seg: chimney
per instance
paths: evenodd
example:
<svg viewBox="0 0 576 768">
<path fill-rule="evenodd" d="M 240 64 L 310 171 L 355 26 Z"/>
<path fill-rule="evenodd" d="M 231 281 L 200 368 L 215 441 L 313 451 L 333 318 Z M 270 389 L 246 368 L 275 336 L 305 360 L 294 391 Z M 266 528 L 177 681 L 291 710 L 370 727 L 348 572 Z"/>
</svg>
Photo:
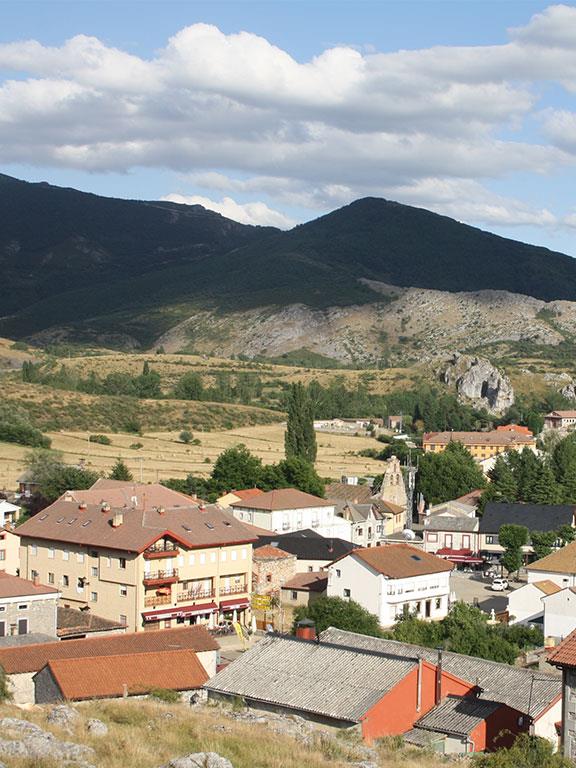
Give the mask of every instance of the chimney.
<svg viewBox="0 0 576 768">
<path fill-rule="evenodd" d="M 164 516 L 165 514 L 165 508 L 163 507 L 159 507 L 158 509 L 158 513 L 160 516 Z"/>
<path fill-rule="evenodd" d="M 199 511 L 202 513 L 204 513 L 206 509 L 205 505 L 202 503 L 200 503 L 198 507 Z"/>
<path fill-rule="evenodd" d="M 101 511 L 102 513 L 106 513 L 110 512 L 111 509 L 110 504 L 104 501 L 101 504 Z"/>
<path fill-rule="evenodd" d="M 307 640 L 317 640 L 316 631 L 314 620 L 307 619 L 303 619 L 297 623 L 296 628 L 296 637 L 300 639 Z"/>
<path fill-rule="evenodd" d="M 442 699 L 442 677 L 443 655 L 443 650 L 440 646 L 437 650 L 438 652 L 437 663 L 436 676 L 436 680 L 435 703 L 436 705 L 440 703 Z"/>
<path fill-rule="evenodd" d="M 32 580 L 35 587 L 40 585 L 40 579 L 38 574 L 35 574 Z"/>
<path fill-rule="evenodd" d="M 85 511 L 87 508 L 87 504 L 84 502 L 80 502 L 78 506 L 79 511 Z"/>
<path fill-rule="evenodd" d="M 120 527 L 123 523 L 124 521 L 124 517 L 123 512 L 119 511 L 116 511 L 113 516 L 112 521 L 112 527 L 116 528 Z"/>
<path fill-rule="evenodd" d="M 64 497 L 64 501 L 69 502 L 70 502 L 74 501 L 73 494 L 69 491 L 67 491 Z"/>
</svg>

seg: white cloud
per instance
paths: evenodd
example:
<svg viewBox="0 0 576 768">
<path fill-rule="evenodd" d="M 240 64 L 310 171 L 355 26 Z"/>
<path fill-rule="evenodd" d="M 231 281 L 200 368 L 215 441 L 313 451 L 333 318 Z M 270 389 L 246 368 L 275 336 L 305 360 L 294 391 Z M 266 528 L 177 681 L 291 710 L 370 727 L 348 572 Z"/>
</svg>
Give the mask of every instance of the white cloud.
<svg viewBox="0 0 576 768">
<path fill-rule="evenodd" d="M 265 226 L 272 226 L 282 229 L 289 229 L 295 225 L 294 221 L 280 212 L 272 209 L 262 202 L 251 202 L 242 204 L 237 202 L 232 197 L 225 197 L 220 201 L 216 201 L 209 198 L 197 195 L 188 196 L 174 193 L 163 197 L 162 200 L 190 205 L 200 205 L 238 222 L 245 224 Z"/>
<path fill-rule="evenodd" d="M 556 219 L 550 211 L 490 194 L 482 184 L 517 172 L 545 174 L 576 161 L 576 122 L 574 113 L 548 110 L 534 123 L 542 135 L 525 139 L 521 130 L 525 121 L 539 115 L 541 90 L 549 81 L 576 92 L 576 8 L 557 4 L 530 18 L 524 27 L 512 29 L 508 43 L 493 46 L 447 47 L 381 53 L 338 44 L 303 63 L 262 37 L 248 32 L 225 34 L 210 24 L 195 24 L 178 31 L 154 57 L 148 60 L 107 45 L 93 36 L 79 35 L 58 46 L 45 46 L 35 40 L 0 44 L 0 69 L 16 75 L 0 84 L 0 162 L 50 165 L 96 171 L 124 171 L 141 166 L 167 168 L 186 174 L 194 192 L 214 190 L 221 200 L 194 195 L 190 198 L 239 220 L 289 227 L 293 221 L 267 202 L 237 203 L 236 197 L 271 200 L 273 205 L 325 210 L 369 193 L 435 208 L 472 221 L 553 225 Z"/>
</svg>

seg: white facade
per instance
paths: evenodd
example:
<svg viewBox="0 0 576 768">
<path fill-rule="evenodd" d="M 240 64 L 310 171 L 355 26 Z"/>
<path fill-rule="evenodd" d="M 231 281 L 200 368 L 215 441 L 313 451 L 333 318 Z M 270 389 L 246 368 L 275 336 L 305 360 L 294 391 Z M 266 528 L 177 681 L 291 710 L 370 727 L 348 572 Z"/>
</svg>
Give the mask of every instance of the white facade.
<svg viewBox="0 0 576 768">
<path fill-rule="evenodd" d="M 576 627 L 576 593 L 573 589 L 567 588 L 556 593 L 545 597 L 543 601 L 544 607 L 544 636 L 562 639 L 572 632 Z"/>
<path fill-rule="evenodd" d="M 314 507 L 273 510 L 254 509 L 249 507 L 249 500 L 244 507 L 236 505 L 232 508 L 234 516 L 238 519 L 269 531 L 282 534 L 295 532 L 306 529 L 311 529 L 323 536 L 329 538 L 340 538 L 347 541 L 352 541 L 352 527 L 350 522 L 335 515 L 334 505 Z"/>
<path fill-rule="evenodd" d="M 529 565 L 527 568 L 527 580 L 529 584 L 532 583 L 544 580 L 550 580 L 562 588 L 576 586 L 576 573 L 572 573 L 566 572 L 562 573 L 550 571 L 531 570 Z"/>
<path fill-rule="evenodd" d="M 422 619 L 439 620 L 445 618 L 448 612 L 450 589 L 450 571 L 401 579 L 391 579 L 377 572 L 352 553 L 333 564 L 329 568 L 327 595 L 351 599 L 357 602 L 370 612 L 376 615 L 382 627 L 391 627 L 395 622 L 396 618 L 402 615 L 405 608 Z"/>
<path fill-rule="evenodd" d="M 538 619 L 541 619 L 544 613 L 544 607 L 543 598 L 547 595 L 533 583 L 529 583 L 509 593 L 507 607 L 510 624 L 528 624 Z"/>
</svg>

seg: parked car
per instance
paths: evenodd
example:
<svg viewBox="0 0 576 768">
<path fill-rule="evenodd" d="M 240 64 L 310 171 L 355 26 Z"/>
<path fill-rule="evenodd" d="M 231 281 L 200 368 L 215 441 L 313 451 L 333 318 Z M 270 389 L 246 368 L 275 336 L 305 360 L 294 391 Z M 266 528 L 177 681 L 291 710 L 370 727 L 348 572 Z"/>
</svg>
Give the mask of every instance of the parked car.
<svg viewBox="0 0 576 768">
<path fill-rule="evenodd" d="M 509 586 L 508 582 L 505 578 L 501 577 L 497 577 L 492 580 L 491 587 L 492 591 L 503 591 L 507 590 Z"/>
</svg>

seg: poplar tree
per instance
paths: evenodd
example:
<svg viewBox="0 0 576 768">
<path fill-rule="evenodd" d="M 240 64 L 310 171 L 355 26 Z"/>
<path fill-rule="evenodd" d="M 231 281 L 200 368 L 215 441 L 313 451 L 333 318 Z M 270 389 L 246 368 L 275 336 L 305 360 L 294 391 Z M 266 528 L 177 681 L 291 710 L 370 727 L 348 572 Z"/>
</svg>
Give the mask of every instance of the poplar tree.
<svg viewBox="0 0 576 768">
<path fill-rule="evenodd" d="M 302 383 L 296 383 L 291 386 L 288 403 L 288 417 L 285 438 L 285 448 L 286 458 L 299 457 L 313 464 L 316 458 L 317 453 L 316 436 L 314 431 L 312 403 Z"/>
</svg>

